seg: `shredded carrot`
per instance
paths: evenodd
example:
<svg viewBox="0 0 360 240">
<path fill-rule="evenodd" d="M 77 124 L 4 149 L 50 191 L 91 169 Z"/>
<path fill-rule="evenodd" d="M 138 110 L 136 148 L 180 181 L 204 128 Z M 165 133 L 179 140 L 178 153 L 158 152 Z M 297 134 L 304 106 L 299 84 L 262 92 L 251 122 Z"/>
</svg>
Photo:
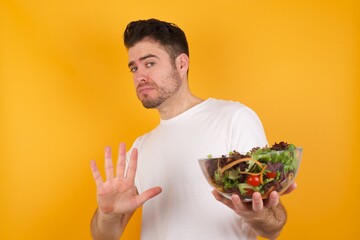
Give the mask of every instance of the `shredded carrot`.
<svg viewBox="0 0 360 240">
<path fill-rule="evenodd" d="M 220 170 L 221 175 L 224 171 L 225 171 L 229 169 L 237 164 L 241 162 L 250 161 L 254 161 L 262 170 L 263 168 L 262 164 L 258 161 L 254 159 L 250 158 L 241 158 L 243 159 L 239 159 L 230 163 L 226 165 L 222 168 Z M 246 172 L 244 172 L 247 174 L 250 174 Z M 254 174 L 257 175 L 259 174 Z M 251 173 L 250 175 L 252 175 Z"/>
<path fill-rule="evenodd" d="M 260 173 L 260 183 L 263 184 L 264 183 L 263 180 L 263 175 L 267 167 L 267 165 L 265 165 L 262 169 Z"/>
<path fill-rule="evenodd" d="M 274 189 L 275 191 L 275 187 L 273 186 L 271 186 L 271 187 L 263 196 L 264 199 L 268 198 L 270 194 Z"/>
<path fill-rule="evenodd" d="M 243 171 L 238 172 L 241 174 L 245 174 L 249 175 L 256 176 L 260 175 L 260 173 L 254 173 Z"/>
</svg>

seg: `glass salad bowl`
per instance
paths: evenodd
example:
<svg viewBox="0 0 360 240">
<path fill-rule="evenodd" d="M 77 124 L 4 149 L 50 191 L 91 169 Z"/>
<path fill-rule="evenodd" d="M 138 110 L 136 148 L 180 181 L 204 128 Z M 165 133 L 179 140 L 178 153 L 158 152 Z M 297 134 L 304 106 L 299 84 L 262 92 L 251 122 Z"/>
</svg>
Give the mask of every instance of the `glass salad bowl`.
<svg viewBox="0 0 360 240">
<path fill-rule="evenodd" d="M 234 151 L 228 154 L 216 157 L 209 156 L 198 160 L 202 171 L 209 184 L 221 194 L 229 199 L 232 194 L 237 194 L 244 203 L 252 200 L 252 194 L 259 191 L 263 199 L 267 199 L 272 191 L 277 191 L 280 195 L 289 187 L 294 180 L 298 172 L 302 155 L 302 148 L 285 142 L 279 143 L 275 143 L 272 147 L 254 148 L 251 151 L 244 154 Z"/>
</svg>

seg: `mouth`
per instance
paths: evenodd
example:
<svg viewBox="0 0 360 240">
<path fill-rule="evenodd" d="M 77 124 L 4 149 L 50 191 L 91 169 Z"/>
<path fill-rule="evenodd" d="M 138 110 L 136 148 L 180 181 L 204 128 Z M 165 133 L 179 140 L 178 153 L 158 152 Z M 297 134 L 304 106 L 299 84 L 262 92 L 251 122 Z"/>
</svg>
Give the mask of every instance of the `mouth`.
<svg viewBox="0 0 360 240">
<path fill-rule="evenodd" d="M 140 94 L 146 94 L 155 89 L 153 88 L 155 87 L 153 87 L 149 85 L 139 85 L 137 88 L 137 93 Z"/>
</svg>

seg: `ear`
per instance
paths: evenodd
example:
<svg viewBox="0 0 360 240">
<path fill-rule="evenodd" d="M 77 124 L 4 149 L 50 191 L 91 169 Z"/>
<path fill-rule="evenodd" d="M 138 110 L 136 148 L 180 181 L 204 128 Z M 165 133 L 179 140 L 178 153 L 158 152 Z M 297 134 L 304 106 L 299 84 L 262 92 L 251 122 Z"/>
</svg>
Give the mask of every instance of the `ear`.
<svg viewBox="0 0 360 240">
<path fill-rule="evenodd" d="M 177 68 L 180 73 L 187 74 L 189 67 L 189 57 L 184 53 L 180 54 L 176 59 L 176 64 Z"/>
</svg>

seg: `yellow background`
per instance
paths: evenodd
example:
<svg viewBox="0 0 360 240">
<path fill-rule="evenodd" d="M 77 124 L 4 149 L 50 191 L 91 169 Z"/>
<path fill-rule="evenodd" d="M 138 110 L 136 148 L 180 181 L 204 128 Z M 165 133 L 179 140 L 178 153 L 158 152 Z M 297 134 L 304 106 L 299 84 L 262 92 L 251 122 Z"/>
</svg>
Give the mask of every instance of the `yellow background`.
<svg viewBox="0 0 360 240">
<path fill-rule="evenodd" d="M 292 194 L 282 197 L 290 216 L 280 239 L 355 239 L 360 235 L 359 218 L 359 122 L 359 70 L 360 46 L 359 1 L 270 0 L 180 1 L 131 1 L 111 0 L 13 1 L 1 0 L 0 50 L 0 194 L 0 239 L 90 239 L 89 223 L 96 205 L 95 190 L 88 161 L 95 159 L 103 166 L 103 149 L 106 144 L 116 148 L 121 140 L 129 146 L 137 136 L 153 128 L 159 121 L 156 111 L 143 109 L 135 96 L 130 73 L 127 68 L 127 54 L 122 44 L 122 33 L 128 21 L 153 17 L 177 23 L 187 34 L 191 51 L 190 84 L 194 93 L 203 98 L 214 97 L 241 101 L 256 111 L 262 120 L 270 143 L 283 140 L 302 146 L 304 150 L 303 160 L 297 180 L 298 188 Z M 139 239 L 140 211 L 137 211 L 122 239 Z"/>
</svg>

